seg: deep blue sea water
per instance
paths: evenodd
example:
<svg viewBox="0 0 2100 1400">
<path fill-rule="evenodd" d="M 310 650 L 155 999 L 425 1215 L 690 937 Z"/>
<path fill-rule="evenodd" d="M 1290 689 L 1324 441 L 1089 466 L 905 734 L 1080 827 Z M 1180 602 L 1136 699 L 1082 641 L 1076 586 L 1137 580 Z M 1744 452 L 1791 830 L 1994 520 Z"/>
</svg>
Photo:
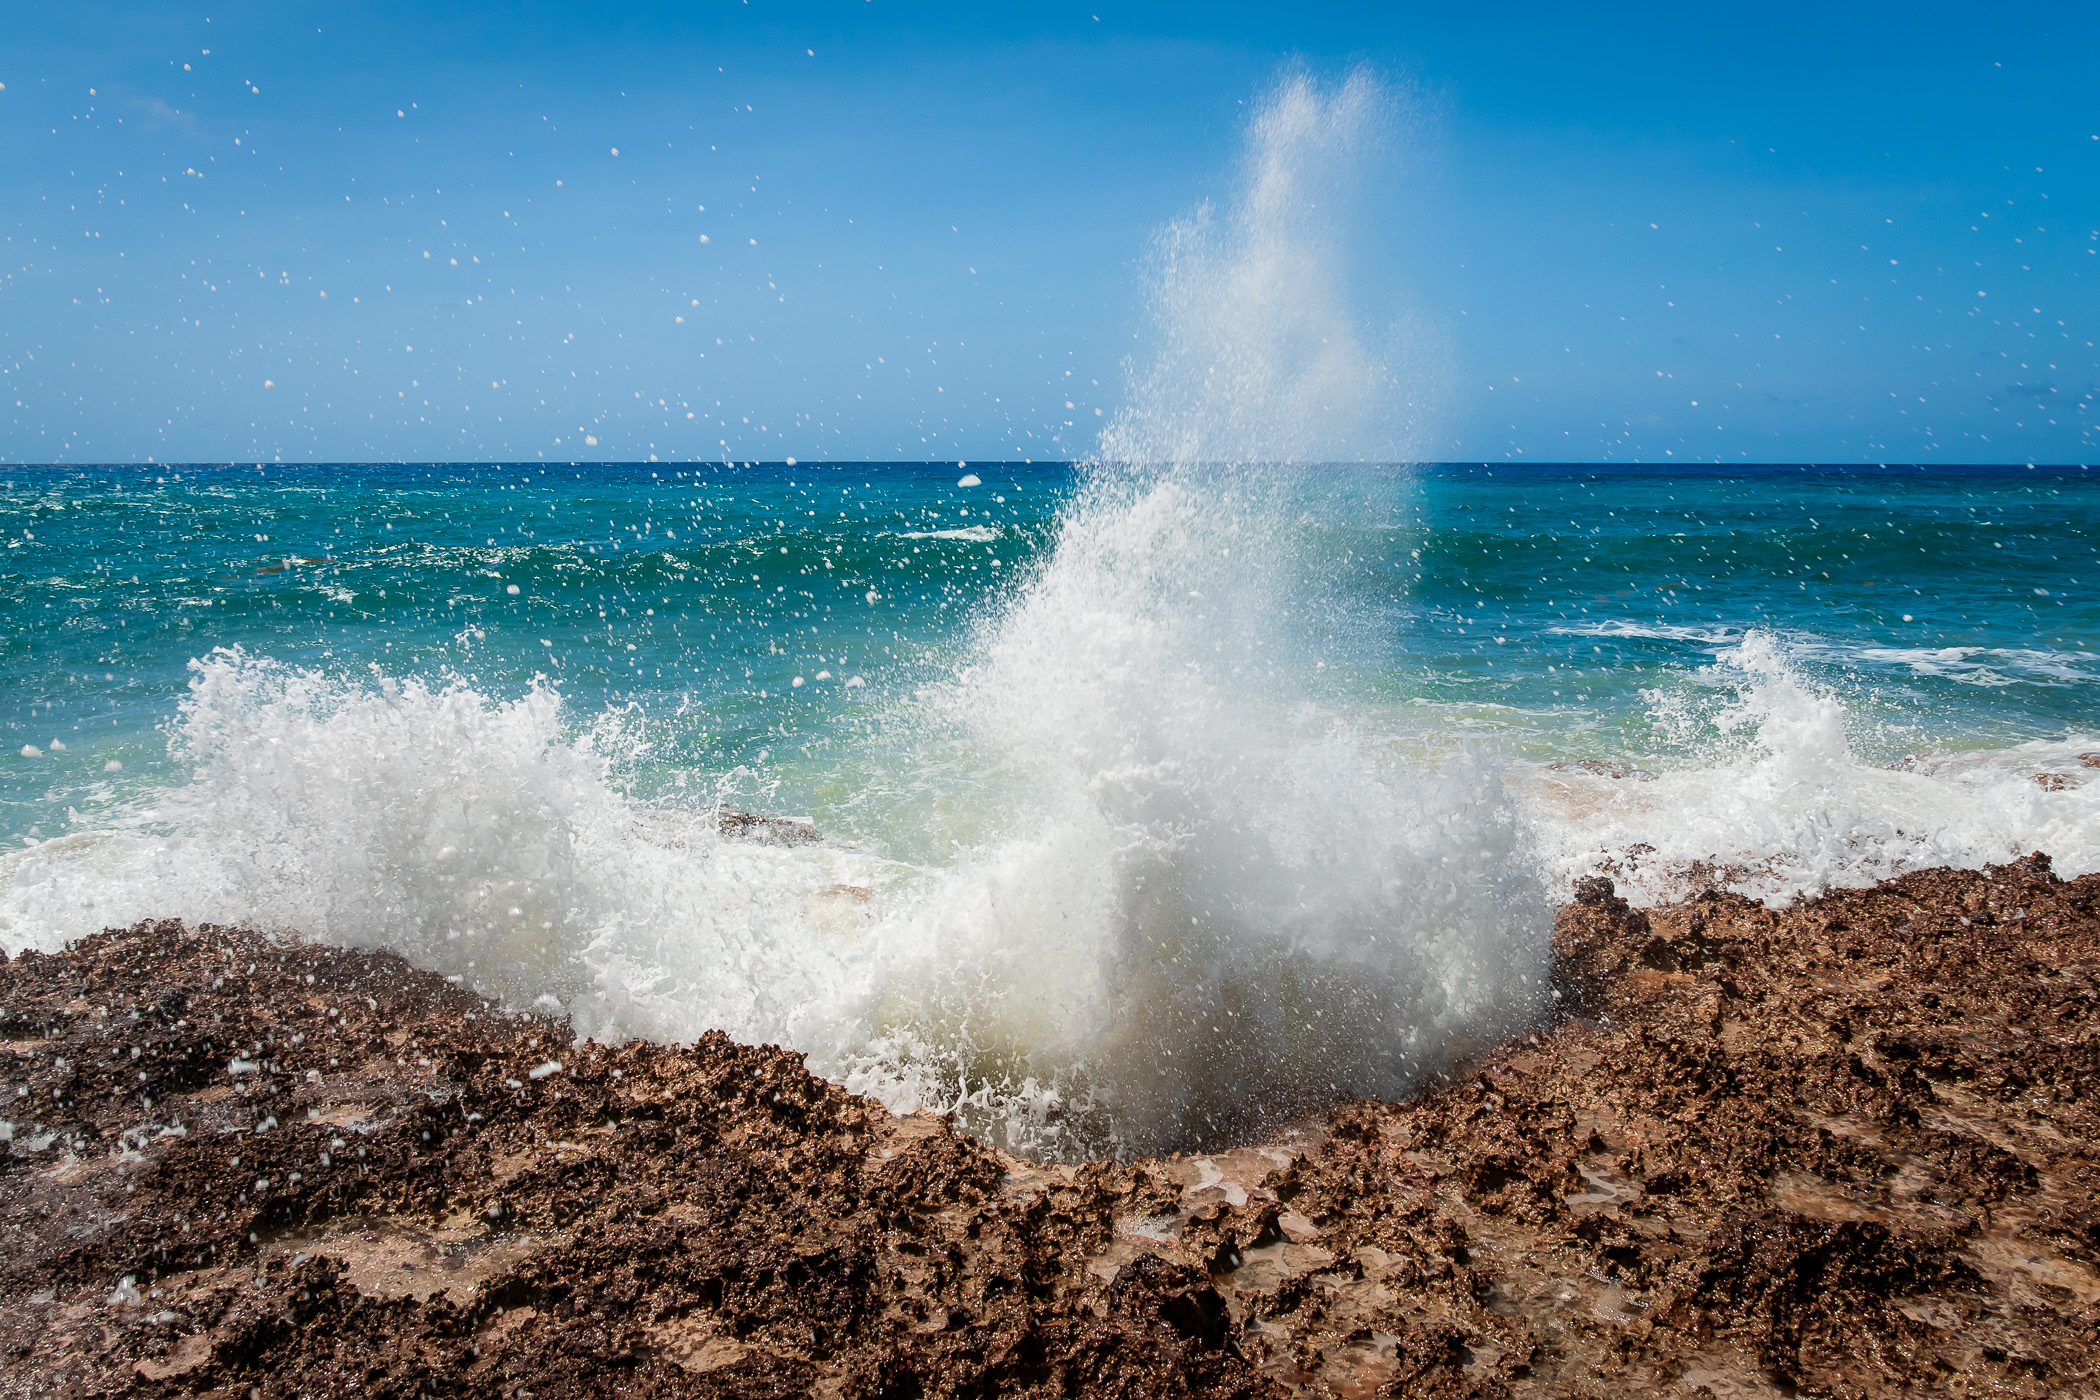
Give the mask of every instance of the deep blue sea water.
<svg viewBox="0 0 2100 1400">
<path fill-rule="evenodd" d="M 1337 1056 L 1391 1041 L 1390 1017 L 1463 1016 L 1467 979 L 1422 949 L 1468 946 L 1529 987 L 1550 903 L 1592 869 L 1658 899 L 1715 879 L 1772 900 L 1915 866 L 2047 850 L 2065 872 L 2100 868 L 2100 657 L 2100 483 L 2083 467 L 1442 465 L 1134 474 L 1040 464 L 540 464 L 10 467 L 0 474 L 1 941 L 12 950 L 151 915 L 242 919 L 405 952 L 519 1000 L 545 995 L 607 1031 L 686 1035 L 711 1025 L 806 1046 L 829 1072 L 900 1101 L 935 1101 L 1058 1121 L 1043 1047 L 1129 1021 L 1134 946 L 1214 991 L 1248 960 L 1300 964 L 1295 987 L 1396 938 L 1363 1026 L 1327 1045 Z M 813 822 L 823 841 L 793 848 L 721 841 L 709 817 L 715 803 Z M 1146 1005 L 1201 1004 L 1170 976 Z"/>
</svg>

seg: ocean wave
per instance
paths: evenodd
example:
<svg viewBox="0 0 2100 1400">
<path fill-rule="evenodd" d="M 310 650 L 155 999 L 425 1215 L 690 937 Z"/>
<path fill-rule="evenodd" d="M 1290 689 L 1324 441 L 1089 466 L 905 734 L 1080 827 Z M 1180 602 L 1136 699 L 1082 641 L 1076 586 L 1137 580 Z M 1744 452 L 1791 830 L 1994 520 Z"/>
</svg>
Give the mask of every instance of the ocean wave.
<svg viewBox="0 0 2100 1400">
<path fill-rule="evenodd" d="M 993 524 L 920 531 L 904 531 L 894 532 L 894 537 L 905 539 L 933 539 L 952 540 L 981 543 L 989 543 L 1000 537 L 1001 529 Z"/>
<path fill-rule="evenodd" d="M 1547 634 L 1688 642 L 1713 647 L 1732 645 L 1740 641 L 1744 634 L 1742 628 L 1725 626 L 1685 626 L 1614 619 L 1551 626 L 1543 629 Z"/>
<path fill-rule="evenodd" d="M 2089 651 L 2051 650 L 1970 645 L 1914 647 L 1840 639 L 1805 630 L 1721 625 L 1684 626 L 1615 619 L 1553 625 L 1542 630 L 1550 635 L 1669 641 L 1717 650 L 1739 646 L 1753 633 L 1781 640 L 1795 664 L 1820 663 L 1854 668 L 1875 667 L 1905 670 L 1914 676 L 1943 678 L 1989 687 L 2029 683 L 2087 684 L 2100 679 L 2100 657 Z"/>
<path fill-rule="evenodd" d="M 2100 680 L 2100 658 L 2088 653 L 1974 646 L 1931 648 L 1860 646 L 1831 649 L 1837 654 L 1880 665 L 1906 668 L 1914 675 L 1945 677 L 1973 684 L 1996 686 L 2038 682 L 2085 684 Z"/>
<path fill-rule="evenodd" d="M 1939 865 L 1973 868 L 2042 849 L 2067 876 L 2100 869 L 2100 772 L 2085 757 L 2100 757 L 2100 733 L 2082 731 L 2005 746 L 1917 753 L 1893 766 L 1864 759 L 1850 729 L 1854 718 L 1838 692 L 1808 678 L 1801 655 L 1825 650 L 1753 629 L 1699 675 L 1714 701 L 1702 707 L 1680 692 L 1651 691 L 1652 715 L 1670 750 L 1644 762 L 1638 783 L 1616 779 L 1605 772 L 1533 766 L 1523 787 L 1538 846 L 1557 890 L 1600 870 L 1618 877 L 1642 902 L 1662 902 L 1716 882 L 1776 903 L 1831 887 L 1865 885 L 1901 871 Z"/>
</svg>

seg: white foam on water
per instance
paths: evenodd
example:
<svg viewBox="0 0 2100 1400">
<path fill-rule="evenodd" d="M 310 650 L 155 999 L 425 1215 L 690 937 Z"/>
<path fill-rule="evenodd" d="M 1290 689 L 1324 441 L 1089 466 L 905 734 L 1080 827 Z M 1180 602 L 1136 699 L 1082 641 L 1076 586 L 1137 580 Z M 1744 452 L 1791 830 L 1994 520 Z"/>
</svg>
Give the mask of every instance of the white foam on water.
<svg viewBox="0 0 2100 1400">
<path fill-rule="evenodd" d="M 1691 626 L 1610 619 L 1557 625 L 1543 629 L 1550 635 L 1571 635 L 1690 642 L 1707 645 L 1724 645 L 1741 639 L 1741 629 L 1724 626 Z"/>
<path fill-rule="evenodd" d="M 986 543 L 996 540 L 1001 533 L 999 527 L 988 525 L 981 525 L 924 531 L 895 531 L 895 537 L 905 539 L 944 539 Z"/>
<path fill-rule="evenodd" d="M 1968 684 L 1996 687 L 2027 683 L 2084 685 L 2100 679 L 2100 661 L 2089 653 L 2063 652 L 2026 648 L 1995 648 L 1975 647 L 1909 648 L 1864 646 L 1851 649 L 1858 659 L 1876 664 L 1904 667 L 1917 676 L 1945 677 Z"/>
<path fill-rule="evenodd" d="M 943 765 L 991 775 L 979 795 L 992 833 L 880 937 L 890 947 L 918 940 L 929 976 L 886 980 L 879 1046 L 850 1083 L 910 1085 L 907 1092 L 1039 1135 L 1061 1128 L 1135 1147 L 1227 1139 L 1346 1093 L 1400 1093 L 1459 1049 L 1513 1029 L 1545 1005 L 1547 908 L 1494 765 L 1461 749 L 1439 762 L 1411 757 L 1421 746 L 1322 697 L 1302 632 L 1315 625 L 1320 599 L 1299 573 L 1276 505 L 1285 494 L 1264 474 L 1172 470 L 1098 478 L 1067 514 L 1059 545 L 1003 612 L 987 622 L 971 662 L 921 701 L 914 730 L 976 757 Z"/>
<path fill-rule="evenodd" d="M 1782 639 L 1793 662 L 1825 662 L 1848 666 L 1899 668 L 1914 676 L 1943 678 L 1992 688 L 2025 683 L 2052 684 L 2085 684 L 2100 679 L 2100 659 L 2089 652 L 1975 646 L 1907 647 L 1847 641 L 1799 631 L 1779 632 L 1755 628 Z M 1683 642 L 1713 648 L 1731 647 L 1745 640 L 1746 629 L 1724 625 L 1686 626 L 1615 619 L 1560 624 L 1545 629 L 1548 634 Z"/>
<path fill-rule="evenodd" d="M 1714 702 L 1694 704 L 1683 691 L 1649 692 L 1653 718 L 1671 743 L 1634 778 L 1537 768 L 1524 785 L 1535 838 L 1558 893 L 1586 873 L 1609 872 L 1641 903 L 1663 902 L 1716 882 L 1774 903 L 1833 887 L 1864 885 L 1903 871 L 1943 865 L 1972 868 L 2043 850 L 2066 877 L 2100 869 L 2100 769 L 2085 766 L 2081 755 L 2100 752 L 2100 733 L 2086 732 L 1992 748 L 1954 748 L 1914 754 L 1894 766 L 1869 761 L 1853 715 L 1836 691 L 1806 679 L 1800 664 L 1805 655 L 1824 660 L 1830 648 L 1753 628 L 1701 672 Z"/>
</svg>

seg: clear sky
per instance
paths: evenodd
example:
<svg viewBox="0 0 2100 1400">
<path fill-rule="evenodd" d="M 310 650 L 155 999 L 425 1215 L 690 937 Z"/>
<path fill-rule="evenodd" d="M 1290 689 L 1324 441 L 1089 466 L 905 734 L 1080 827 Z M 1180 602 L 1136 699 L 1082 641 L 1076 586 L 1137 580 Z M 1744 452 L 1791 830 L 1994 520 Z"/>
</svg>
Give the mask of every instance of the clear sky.
<svg viewBox="0 0 2100 1400">
<path fill-rule="evenodd" d="M 1751 5 L 921 4 L 852 0 L 600 4 L 127 0 L 0 1 L 0 458 L 10 461 L 686 458 L 1039 458 L 1083 454 L 1122 394 L 1153 229 L 1228 191 L 1247 106 L 1293 64 L 1334 79 L 1361 62 L 1413 96 L 1394 161 L 1366 175 L 1371 221 L 1350 268 L 1367 321 L 1405 317 L 1442 402 L 1423 454 L 1447 459 L 2087 461 L 2100 454 L 2100 7 L 2061 0 L 2033 5 Z"/>
</svg>

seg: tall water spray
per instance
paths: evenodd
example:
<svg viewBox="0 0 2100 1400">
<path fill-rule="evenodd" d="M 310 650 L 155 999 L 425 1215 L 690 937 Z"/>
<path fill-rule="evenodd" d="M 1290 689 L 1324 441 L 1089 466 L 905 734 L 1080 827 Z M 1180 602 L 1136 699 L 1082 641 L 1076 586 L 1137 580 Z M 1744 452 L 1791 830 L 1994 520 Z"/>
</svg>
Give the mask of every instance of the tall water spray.
<svg viewBox="0 0 2100 1400">
<path fill-rule="evenodd" d="M 1355 713 L 1319 652 L 1354 624 L 1303 543 L 1309 519 L 1323 511 L 1376 509 L 1325 463 L 1391 463 L 1407 454 L 1420 405 L 1355 319 L 1341 272 L 1347 196 L 1393 120 L 1390 98 L 1363 72 L 1328 93 L 1303 75 L 1283 82 L 1253 116 L 1239 191 L 1222 215 L 1207 207 L 1160 234 L 1151 306 L 1153 342 L 1044 563 L 981 629 L 971 659 L 922 706 L 921 726 L 954 734 L 1010 792 L 1003 839 L 984 844 L 901 918 L 888 941 L 918 951 L 918 972 L 889 978 L 877 1021 L 887 1054 L 868 1059 L 859 1083 L 922 1079 L 927 1098 L 1004 1125 L 1024 1142 L 1157 1149 L 1251 1134 L 1345 1094 L 1398 1094 L 1465 1043 L 1513 1028 L 1542 1005 L 1549 915 L 1496 772 L 1470 753 L 1424 761 L 1419 744 Z"/>
<path fill-rule="evenodd" d="M 1292 77 L 1256 110 L 1235 198 L 1168 227 L 1157 242 L 1150 344 L 1046 555 L 987 608 L 952 668 L 864 735 L 841 773 L 904 775 L 854 789 L 863 844 L 764 845 L 724 838 L 707 812 L 638 803 L 617 780 L 632 733 L 610 714 L 580 733 L 549 686 L 506 700 L 468 681 L 302 671 L 236 651 L 202 657 L 172 737 L 190 778 L 75 834 L 0 857 L 0 939 L 15 948 L 150 916 L 248 923 L 401 954 L 509 1003 L 565 1012 L 588 1034 L 686 1039 L 711 1029 L 806 1050 L 812 1067 L 901 1108 L 938 1108 L 1016 1148 L 1059 1156 L 1211 1144 L 1262 1131 L 1349 1093 L 1397 1094 L 1462 1048 L 1515 1028 L 1544 1004 L 1549 913 L 1512 803 L 1492 763 L 1397 728 L 1391 709 L 1360 703 L 1344 678 L 1355 618 L 1313 537 L 1331 516 L 1361 526 L 1391 501 L 1395 461 L 1407 457 L 1419 401 L 1395 369 L 1393 335 L 1357 326 L 1340 268 L 1346 196 L 1391 124 L 1388 98 L 1363 75 L 1330 89 Z"/>
<path fill-rule="evenodd" d="M 1130 398 L 1100 437 L 1097 460 L 1153 467 L 1412 461 L 1425 410 L 1439 387 L 1436 366 L 1411 351 L 1420 332 L 1396 317 L 1368 325 L 1350 295 L 1349 272 L 1366 179 L 1393 158 L 1406 122 L 1402 105 L 1368 70 L 1359 69 L 1329 94 L 1304 73 L 1287 77 L 1253 110 L 1233 198 L 1222 212 L 1209 203 L 1160 229 L 1153 242 L 1146 350 L 1130 363 Z"/>
</svg>

